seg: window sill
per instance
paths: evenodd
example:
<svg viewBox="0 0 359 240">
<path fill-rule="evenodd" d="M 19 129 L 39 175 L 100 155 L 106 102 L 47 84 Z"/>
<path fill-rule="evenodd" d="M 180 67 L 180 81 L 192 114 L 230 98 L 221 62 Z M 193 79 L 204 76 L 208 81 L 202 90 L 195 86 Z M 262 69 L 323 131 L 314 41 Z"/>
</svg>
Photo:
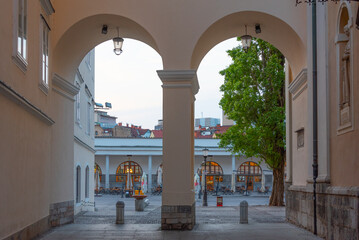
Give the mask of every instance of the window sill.
<svg viewBox="0 0 359 240">
<path fill-rule="evenodd" d="M 354 127 L 352 123 L 350 122 L 346 124 L 338 127 L 337 130 L 337 134 L 338 136 L 349 132 L 354 131 Z"/>
<path fill-rule="evenodd" d="M 28 64 L 26 60 L 21 56 L 18 54 L 14 55 L 13 56 L 13 60 L 16 65 L 25 73 L 26 73 Z"/>
<path fill-rule="evenodd" d="M 41 81 L 39 84 L 39 87 L 42 92 L 46 95 L 48 95 L 49 90 L 49 86 L 45 83 Z"/>
</svg>

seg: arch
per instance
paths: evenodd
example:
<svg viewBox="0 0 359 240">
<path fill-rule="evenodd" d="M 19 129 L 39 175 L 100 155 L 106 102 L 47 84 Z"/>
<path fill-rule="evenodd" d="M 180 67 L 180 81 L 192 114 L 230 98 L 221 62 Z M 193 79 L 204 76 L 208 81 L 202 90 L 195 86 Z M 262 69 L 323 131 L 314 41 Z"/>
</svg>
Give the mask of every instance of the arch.
<svg viewBox="0 0 359 240">
<path fill-rule="evenodd" d="M 353 129 L 354 125 L 354 108 L 353 110 L 354 100 L 353 83 L 354 77 L 354 56 L 353 47 L 354 37 L 353 19 L 351 5 L 347 2 L 342 2 L 339 8 L 337 17 L 336 36 L 335 42 L 336 44 L 337 90 L 337 128 L 339 134 L 347 131 Z"/>
<path fill-rule="evenodd" d="M 257 190 L 262 181 L 262 169 L 259 165 L 258 163 L 251 161 L 247 161 L 240 165 L 238 169 L 237 170 L 237 182 L 243 183 L 245 185 L 245 189 L 248 190 L 253 191 L 257 186 Z"/>
<path fill-rule="evenodd" d="M 240 165 L 237 171 L 239 175 L 246 175 L 261 176 L 262 174 L 262 169 L 259 164 L 255 163 L 257 162 L 247 161 Z"/>
<path fill-rule="evenodd" d="M 246 34 L 245 29 L 245 25 L 247 25 L 247 33 L 251 36 L 265 40 L 273 45 L 284 54 L 291 66 L 294 76 L 296 76 L 307 65 L 306 60 L 306 44 L 304 36 L 299 36 L 290 25 L 277 17 L 263 12 L 251 11 L 243 11 L 230 14 L 220 19 L 208 27 L 203 33 L 197 42 L 192 54 L 191 63 L 191 69 L 197 69 L 205 55 L 216 45 L 225 40 L 235 37 L 241 36 Z M 260 24 L 262 32 L 258 34 L 255 33 L 255 24 Z"/>
<path fill-rule="evenodd" d="M 117 27 L 119 27 L 121 37 L 135 39 L 143 42 L 153 48 L 159 53 L 159 50 L 154 39 L 148 31 L 142 26 L 136 22 L 128 18 L 122 16 L 111 14 L 98 14 L 96 15 L 88 16 L 76 22 L 66 29 L 54 44 L 54 49 L 52 58 L 53 64 L 52 72 L 70 81 L 75 78 L 76 70 L 82 60 L 87 53 L 99 44 L 112 39 L 118 35 L 117 31 Z M 108 33 L 103 35 L 101 32 L 102 26 L 105 22 L 108 26 Z"/>
<path fill-rule="evenodd" d="M 128 172 L 126 171 L 130 171 L 132 180 L 135 183 L 140 182 L 140 179 L 143 173 L 141 166 L 137 163 L 133 161 L 127 161 L 122 163 L 118 166 L 118 167 L 116 171 L 116 182 L 123 182 L 127 181 L 126 179 Z"/>
<path fill-rule="evenodd" d="M 76 195 L 75 193 L 76 197 L 76 203 L 80 203 L 81 201 L 81 167 L 78 165 L 76 168 Z"/>
<path fill-rule="evenodd" d="M 221 166 L 217 162 L 213 161 L 207 161 L 206 164 L 206 169 L 207 175 L 223 175 L 223 170 Z M 201 165 L 200 174 L 202 174 L 202 172 L 204 169 L 205 167 L 203 162 Z"/>
<path fill-rule="evenodd" d="M 89 198 L 89 166 L 86 166 L 85 175 L 85 198 Z"/>
<path fill-rule="evenodd" d="M 349 20 L 353 19 L 352 14 L 350 3 L 345 1 L 346 2 L 342 2 L 339 8 L 337 18 L 337 34 L 344 33 L 344 26 L 348 24 L 352 24 L 352 22 Z M 350 23 L 348 22 L 350 21 Z"/>
</svg>

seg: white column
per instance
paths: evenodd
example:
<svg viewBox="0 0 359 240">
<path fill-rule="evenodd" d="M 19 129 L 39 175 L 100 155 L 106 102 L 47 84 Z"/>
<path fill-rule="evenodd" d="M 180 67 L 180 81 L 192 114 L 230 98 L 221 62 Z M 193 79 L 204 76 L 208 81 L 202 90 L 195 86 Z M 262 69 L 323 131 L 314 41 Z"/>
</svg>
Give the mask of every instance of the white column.
<svg viewBox="0 0 359 240">
<path fill-rule="evenodd" d="M 109 188 L 110 187 L 109 180 L 109 157 L 110 156 L 106 155 L 106 169 L 105 184 L 105 188 Z"/>
<path fill-rule="evenodd" d="M 232 172 L 235 172 L 236 171 L 235 162 L 235 155 L 232 155 Z"/>
<path fill-rule="evenodd" d="M 193 183 L 194 179 L 194 103 L 195 99 L 194 95 L 197 93 L 199 88 L 195 70 L 164 70 L 162 71 L 157 71 L 159 76 L 163 83 L 163 146 L 163 181 L 162 206 L 192 206 L 195 202 L 194 187 Z"/>
<path fill-rule="evenodd" d="M 150 192 L 152 188 L 152 156 L 148 156 L 148 191 Z"/>
</svg>

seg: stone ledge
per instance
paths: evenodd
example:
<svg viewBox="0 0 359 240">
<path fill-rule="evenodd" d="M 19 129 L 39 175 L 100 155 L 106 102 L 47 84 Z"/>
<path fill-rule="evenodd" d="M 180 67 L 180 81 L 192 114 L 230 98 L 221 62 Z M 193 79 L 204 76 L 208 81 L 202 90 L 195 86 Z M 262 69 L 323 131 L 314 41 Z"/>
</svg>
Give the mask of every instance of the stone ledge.
<svg viewBox="0 0 359 240">
<path fill-rule="evenodd" d="M 172 206 L 166 205 L 162 206 L 161 217 L 161 229 L 164 230 L 192 230 L 195 224 L 195 203 L 191 206 L 186 205 Z"/>
<path fill-rule="evenodd" d="M 2 240 L 5 240 L 24 239 L 33 239 L 48 231 L 49 230 L 51 226 L 49 224 L 49 218 L 48 216 L 30 225 L 15 233 L 14 233 L 7 237 Z"/>
<path fill-rule="evenodd" d="M 331 186 L 327 183 L 317 183 L 317 194 L 341 195 L 356 197 L 359 197 L 359 187 L 343 187 Z M 309 184 L 305 186 L 298 186 L 292 185 L 288 187 L 288 191 L 311 193 L 313 192 L 313 184 Z"/>
</svg>

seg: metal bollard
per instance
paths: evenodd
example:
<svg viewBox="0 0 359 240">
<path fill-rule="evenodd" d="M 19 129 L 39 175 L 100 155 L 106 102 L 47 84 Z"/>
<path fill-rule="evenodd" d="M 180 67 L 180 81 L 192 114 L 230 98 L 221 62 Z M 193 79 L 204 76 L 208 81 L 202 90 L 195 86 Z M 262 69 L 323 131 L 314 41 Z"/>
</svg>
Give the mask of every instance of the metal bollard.
<svg viewBox="0 0 359 240">
<path fill-rule="evenodd" d="M 246 201 L 242 201 L 240 204 L 240 224 L 248 224 L 248 202 Z"/>
<path fill-rule="evenodd" d="M 125 205 L 123 201 L 118 201 L 116 204 L 116 224 L 124 224 L 124 207 Z"/>
</svg>

